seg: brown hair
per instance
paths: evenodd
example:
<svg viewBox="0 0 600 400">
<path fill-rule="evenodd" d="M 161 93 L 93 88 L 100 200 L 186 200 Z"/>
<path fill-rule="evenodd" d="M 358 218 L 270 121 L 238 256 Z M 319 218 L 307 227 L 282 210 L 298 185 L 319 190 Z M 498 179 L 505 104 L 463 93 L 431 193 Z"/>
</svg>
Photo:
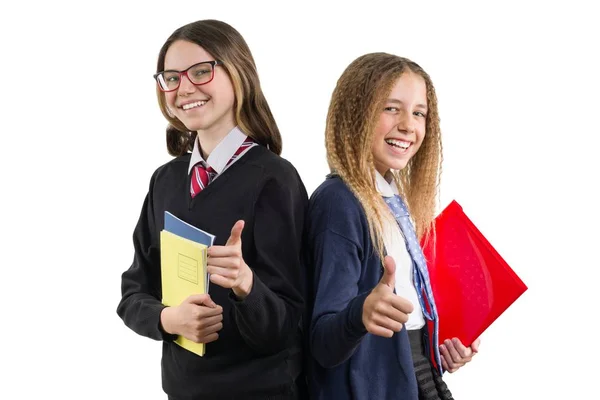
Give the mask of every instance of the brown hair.
<svg viewBox="0 0 600 400">
<path fill-rule="evenodd" d="M 426 133 L 420 148 L 403 169 L 394 173 L 394 180 L 408 207 L 414 222 L 418 238 L 430 233 L 431 222 L 435 216 L 442 157 L 442 146 L 436 93 L 429 75 L 416 63 L 408 59 L 385 53 L 371 53 L 359 57 L 348 66 L 339 79 L 333 93 L 327 117 L 326 128 L 326 138 L 327 158 L 331 171 L 340 176 L 359 200 L 366 214 L 375 248 L 383 261 L 384 248 L 383 241 L 383 218 L 391 218 L 391 213 L 376 188 L 375 167 L 372 151 L 374 131 L 386 101 L 397 80 L 403 73 L 410 71 L 422 77 L 426 84 L 428 113 L 426 119 Z"/>
<path fill-rule="evenodd" d="M 201 20 L 186 25 L 174 31 L 162 47 L 158 57 L 157 72 L 163 71 L 166 53 L 172 43 L 178 40 L 184 40 L 199 45 L 217 60 L 221 61 L 232 82 L 235 94 L 235 120 L 243 132 L 278 155 L 282 152 L 282 143 L 279 130 L 261 88 L 255 63 L 248 46 L 239 32 L 226 23 L 216 20 Z M 192 150 L 197 133 L 191 132 L 177 119 L 168 114 L 164 93 L 157 88 L 157 93 L 160 109 L 169 123 L 167 130 L 167 148 L 170 155 L 178 156 Z"/>
</svg>

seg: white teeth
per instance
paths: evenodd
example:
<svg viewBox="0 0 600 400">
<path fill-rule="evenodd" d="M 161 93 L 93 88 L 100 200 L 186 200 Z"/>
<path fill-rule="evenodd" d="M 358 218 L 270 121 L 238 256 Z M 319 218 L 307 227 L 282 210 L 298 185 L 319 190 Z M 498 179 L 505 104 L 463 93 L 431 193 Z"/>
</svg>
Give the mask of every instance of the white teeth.
<svg viewBox="0 0 600 400">
<path fill-rule="evenodd" d="M 391 139 L 386 139 L 385 142 L 393 146 L 402 148 L 403 149 L 408 149 L 411 143 L 406 141 Z"/>
<path fill-rule="evenodd" d="M 196 107 L 200 107 L 207 103 L 207 101 L 200 101 L 196 102 L 183 105 L 182 107 L 184 110 L 188 110 Z"/>
</svg>

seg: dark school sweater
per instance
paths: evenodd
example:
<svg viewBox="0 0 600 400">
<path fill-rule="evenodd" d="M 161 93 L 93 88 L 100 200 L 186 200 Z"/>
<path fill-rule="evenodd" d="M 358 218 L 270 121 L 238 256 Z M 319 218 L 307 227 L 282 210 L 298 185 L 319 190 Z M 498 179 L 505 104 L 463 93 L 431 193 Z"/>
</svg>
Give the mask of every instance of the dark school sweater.
<svg viewBox="0 0 600 400">
<path fill-rule="evenodd" d="M 166 393 L 178 399 L 287 399 L 294 390 L 294 380 L 298 374 L 301 343 L 300 319 L 304 308 L 302 270 L 300 257 L 302 234 L 308 198 L 305 188 L 297 172 L 290 163 L 261 146 L 255 146 L 233 164 L 193 199 L 189 195 L 190 178 L 187 172 L 190 155 L 179 157 L 158 168 L 153 175 L 133 237 L 135 251 L 132 266 L 122 274 L 122 296 L 117 312 L 127 326 L 139 334 L 163 342 L 162 361 L 162 384 Z M 215 235 L 215 245 L 225 245 L 235 221 L 242 219 L 246 222 L 242 234 L 242 252 L 245 261 L 253 271 L 253 286 L 249 295 L 242 301 L 237 300 L 230 289 L 225 289 L 211 283 L 209 293 L 214 302 L 223 307 L 223 326 L 217 341 L 207 344 L 204 357 L 200 357 L 173 343 L 175 336 L 165 333 L 160 326 L 161 300 L 160 257 L 160 232 L 164 227 L 164 210 L 185 221 Z"/>
</svg>

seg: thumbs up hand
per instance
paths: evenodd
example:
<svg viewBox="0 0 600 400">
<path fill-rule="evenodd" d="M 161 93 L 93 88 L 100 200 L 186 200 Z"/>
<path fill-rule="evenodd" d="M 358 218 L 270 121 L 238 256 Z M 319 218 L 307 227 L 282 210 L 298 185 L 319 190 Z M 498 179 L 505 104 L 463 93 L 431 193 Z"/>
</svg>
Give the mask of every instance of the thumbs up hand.
<svg viewBox="0 0 600 400">
<path fill-rule="evenodd" d="M 208 250 L 208 254 L 207 271 L 210 275 L 210 281 L 215 284 L 225 288 L 231 288 L 236 296 L 240 299 L 244 299 L 250 292 L 253 284 L 253 273 L 243 259 L 242 254 L 242 243 L 241 236 L 244 226 L 244 221 L 240 220 L 235 223 L 233 227 L 229 238 L 224 246 L 211 246 Z"/>
<path fill-rule="evenodd" d="M 377 285 L 367 297 L 363 305 L 362 321 L 367 331 L 375 335 L 389 338 L 393 336 L 394 332 L 399 332 L 408 319 L 408 315 L 413 311 L 413 306 L 411 302 L 393 293 L 395 282 L 395 263 L 392 257 L 386 256 L 384 260 L 384 272 L 380 281 Z"/>
</svg>

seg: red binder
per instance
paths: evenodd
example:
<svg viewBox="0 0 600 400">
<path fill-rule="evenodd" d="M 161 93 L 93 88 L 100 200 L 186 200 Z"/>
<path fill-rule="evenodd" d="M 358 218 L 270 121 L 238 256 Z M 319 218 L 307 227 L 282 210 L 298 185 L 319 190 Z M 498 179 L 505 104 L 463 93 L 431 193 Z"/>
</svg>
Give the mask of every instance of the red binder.
<svg viewBox="0 0 600 400">
<path fill-rule="evenodd" d="M 422 243 L 439 317 L 439 346 L 444 340 L 458 337 L 465 346 L 469 346 L 510 306 L 528 289 L 522 281 L 464 213 L 462 208 L 456 201 L 452 201 L 434 220 L 436 239 Z"/>
</svg>

